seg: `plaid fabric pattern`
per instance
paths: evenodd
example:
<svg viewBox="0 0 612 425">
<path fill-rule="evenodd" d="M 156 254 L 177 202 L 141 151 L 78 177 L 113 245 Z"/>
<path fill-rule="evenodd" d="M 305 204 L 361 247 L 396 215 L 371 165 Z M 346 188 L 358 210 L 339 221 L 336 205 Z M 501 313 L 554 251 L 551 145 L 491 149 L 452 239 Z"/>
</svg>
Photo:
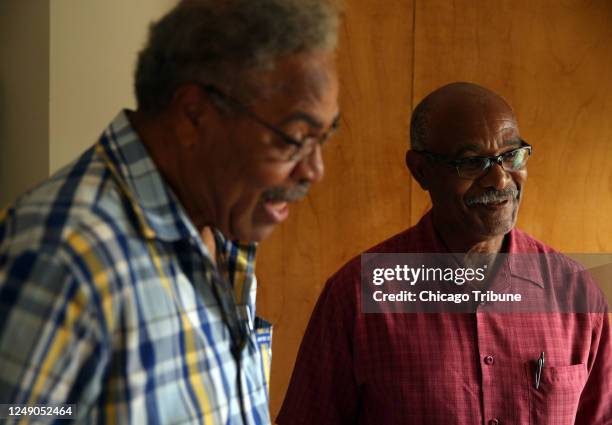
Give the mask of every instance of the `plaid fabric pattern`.
<svg viewBox="0 0 612 425">
<path fill-rule="evenodd" d="M 361 262 L 358 256 L 330 278 L 318 301 L 303 339 L 285 400 L 277 420 L 281 425 L 322 424 L 490 425 L 565 424 L 612 425 L 612 347 L 610 321 L 605 314 L 548 313 L 528 314 L 487 313 L 484 305 L 476 314 L 428 313 L 404 314 L 363 314 L 360 310 Z M 391 253 L 402 252 L 447 252 L 435 233 L 429 213 L 414 227 L 373 248 L 369 252 Z M 515 228 L 509 235 L 509 253 L 552 252 L 549 248 Z M 539 389 L 534 388 L 535 363 L 543 350 L 547 355 Z M 530 280 L 534 278 L 528 274 L 520 277 Z"/>
<path fill-rule="evenodd" d="M 76 404 L 80 423 L 241 424 L 240 391 L 248 424 L 269 424 L 267 375 L 271 329 L 255 329 L 255 244 L 245 245 L 226 240 L 216 231 L 217 267 L 213 265 L 207 249 L 179 202 L 164 182 L 128 120 L 126 113 L 122 111 L 104 132 L 98 143 L 69 165 L 0 214 L 0 403 L 43 404 Z M 262 334 L 268 335 L 263 353 L 257 336 Z"/>
</svg>

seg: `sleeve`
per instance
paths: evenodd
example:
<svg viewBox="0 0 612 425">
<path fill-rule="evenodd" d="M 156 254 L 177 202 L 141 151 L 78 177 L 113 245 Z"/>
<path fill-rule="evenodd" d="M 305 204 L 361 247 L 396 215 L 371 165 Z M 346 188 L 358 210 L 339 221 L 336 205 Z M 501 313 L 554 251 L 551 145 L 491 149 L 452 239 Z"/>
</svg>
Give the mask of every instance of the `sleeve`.
<svg viewBox="0 0 612 425">
<path fill-rule="evenodd" d="M 80 284 L 66 266 L 57 260 L 57 255 L 29 250 L 9 259 L 5 253 L 0 265 L 0 404 L 39 404 L 43 405 L 78 404 L 79 411 L 88 407 L 96 397 L 98 389 L 94 383 L 99 381 L 106 363 L 103 359 L 106 353 L 102 349 L 102 326 L 87 284 Z"/>
<path fill-rule="evenodd" d="M 352 289 L 352 279 L 332 278 L 327 283 L 317 302 L 301 344 L 286 396 L 277 420 L 280 425 L 318 424 L 322 425 L 333 424 L 353 424 L 357 422 L 359 397 L 354 371 L 353 356 L 353 334 L 357 296 Z"/>
<path fill-rule="evenodd" d="M 592 335 L 591 348 L 589 363 L 589 375 L 581 396 L 576 417 L 575 425 L 590 425 L 595 424 L 612 425 L 612 349 L 611 318 L 609 314 L 593 314 L 597 317 Z"/>
</svg>

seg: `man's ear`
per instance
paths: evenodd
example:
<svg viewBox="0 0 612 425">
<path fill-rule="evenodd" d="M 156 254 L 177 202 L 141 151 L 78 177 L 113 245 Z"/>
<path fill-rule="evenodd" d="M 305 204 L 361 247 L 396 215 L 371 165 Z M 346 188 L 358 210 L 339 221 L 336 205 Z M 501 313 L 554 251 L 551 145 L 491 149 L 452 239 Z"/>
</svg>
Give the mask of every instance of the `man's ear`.
<svg viewBox="0 0 612 425">
<path fill-rule="evenodd" d="M 407 150 L 405 157 L 405 162 L 407 167 L 410 171 L 415 180 L 419 183 L 420 187 L 427 192 L 429 186 L 427 176 L 425 169 L 426 165 L 425 158 L 421 155 L 412 150 Z"/>
<path fill-rule="evenodd" d="M 174 129 L 178 142 L 184 147 L 190 147 L 195 145 L 200 139 L 201 135 L 204 130 L 204 122 L 207 115 L 208 102 L 205 94 L 200 87 L 194 84 L 188 84 L 178 87 L 175 91 L 171 101 L 170 108 L 174 125 Z"/>
</svg>

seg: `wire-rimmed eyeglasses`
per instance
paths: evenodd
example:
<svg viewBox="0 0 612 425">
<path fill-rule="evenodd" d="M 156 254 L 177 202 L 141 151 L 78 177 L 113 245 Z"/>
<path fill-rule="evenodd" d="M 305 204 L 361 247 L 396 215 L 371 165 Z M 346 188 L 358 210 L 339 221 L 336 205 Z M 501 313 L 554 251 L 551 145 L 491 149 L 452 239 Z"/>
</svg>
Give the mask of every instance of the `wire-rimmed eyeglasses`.
<svg viewBox="0 0 612 425">
<path fill-rule="evenodd" d="M 324 133 L 318 136 L 306 135 L 303 139 L 299 140 L 293 137 L 262 119 L 240 102 L 234 98 L 226 94 L 215 86 L 210 85 L 206 85 L 202 88 L 208 93 L 224 102 L 229 106 L 237 110 L 271 132 L 286 144 L 286 148 L 279 154 L 281 160 L 298 162 L 307 157 L 313 152 L 317 145 L 321 146 L 338 130 L 340 121 L 340 115 L 336 116 L 329 129 Z"/>
</svg>

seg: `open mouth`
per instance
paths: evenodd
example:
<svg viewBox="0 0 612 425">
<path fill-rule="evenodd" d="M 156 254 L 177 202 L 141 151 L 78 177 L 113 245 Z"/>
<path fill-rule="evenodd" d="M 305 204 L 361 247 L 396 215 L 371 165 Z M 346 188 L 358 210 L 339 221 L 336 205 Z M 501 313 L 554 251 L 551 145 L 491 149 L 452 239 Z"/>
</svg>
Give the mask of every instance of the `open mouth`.
<svg viewBox="0 0 612 425">
<path fill-rule="evenodd" d="M 279 200 L 281 201 L 265 201 L 263 204 L 264 209 L 271 220 L 275 223 L 280 223 L 284 221 L 288 217 L 289 213 L 289 207 L 287 201 Z"/>
</svg>

